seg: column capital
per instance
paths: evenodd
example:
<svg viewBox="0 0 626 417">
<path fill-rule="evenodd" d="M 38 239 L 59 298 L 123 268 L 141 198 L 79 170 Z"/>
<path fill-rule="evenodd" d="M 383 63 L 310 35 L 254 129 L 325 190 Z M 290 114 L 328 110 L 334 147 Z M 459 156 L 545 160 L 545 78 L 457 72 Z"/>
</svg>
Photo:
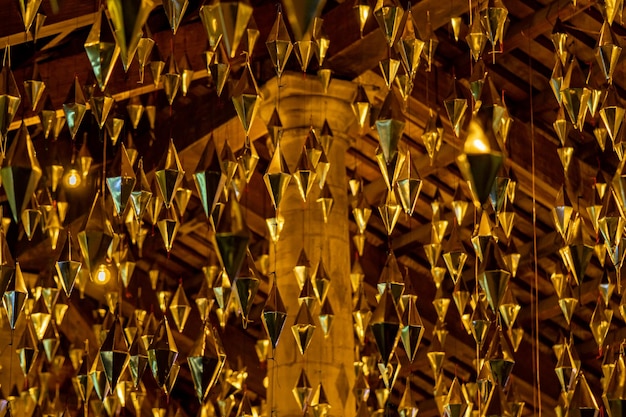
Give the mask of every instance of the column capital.
<svg viewBox="0 0 626 417">
<path fill-rule="evenodd" d="M 332 79 L 326 93 L 317 77 L 300 73 L 284 73 L 280 79 L 275 78 L 265 83 L 262 89 L 263 103 L 260 112 L 261 119 L 266 123 L 271 117 L 276 107 L 284 129 L 305 128 L 312 126 L 320 129 L 326 119 L 333 133 L 347 134 L 353 126 L 356 126 L 356 119 L 351 106 L 357 92 L 357 86 L 354 82 Z"/>
</svg>

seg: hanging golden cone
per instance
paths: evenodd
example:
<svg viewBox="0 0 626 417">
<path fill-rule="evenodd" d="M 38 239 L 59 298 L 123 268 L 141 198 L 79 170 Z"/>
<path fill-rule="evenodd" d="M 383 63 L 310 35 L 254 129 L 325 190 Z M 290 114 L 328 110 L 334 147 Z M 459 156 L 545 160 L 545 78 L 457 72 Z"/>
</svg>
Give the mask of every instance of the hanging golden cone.
<svg viewBox="0 0 626 417">
<path fill-rule="evenodd" d="M 312 279 L 308 279 L 304 284 L 298 296 L 298 304 L 304 303 L 308 305 L 309 310 L 315 309 L 319 304 L 313 286 Z"/>
<path fill-rule="evenodd" d="M 396 258 L 394 252 L 390 250 L 379 278 L 377 285 L 378 293 L 381 297 L 388 288 L 390 290 L 395 303 L 398 303 L 404 291 L 405 284 L 404 283 L 405 280 L 401 272 Z"/>
<path fill-rule="evenodd" d="M 357 119 L 358 124 L 361 129 L 363 129 L 369 121 L 370 115 L 371 105 L 369 99 L 365 90 L 363 86 L 359 84 L 357 88 L 357 93 L 353 101 L 352 106 L 353 111 Z"/>
<path fill-rule="evenodd" d="M 138 41 L 137 52 L 136 51 L 139 68 L 139 83 L 143 85 L 144 79 L 144 74 L 145 66 L 148 64 L 152 50 L 155 44 L 154 40 L 148 37 L 143 37 Z"/>
<path fill-rule="evenodd" d="M 128 71 L 142 35 L 142 29 L 151 11 L 156 5 L 156 0 L 140 0 L 130 3 L 120 0 L 107 0 L 106 2 L 109 17 L 117 43 L 120 49 L 120 53 L 125 72 Z"/>
<path fill-rule="evenodd" d="M 406 17 L 404 27 L 397 42 L 395 44 L 395 49 L 401 57 L 404 68 L 410 79 L 413 79 L 419 67 L 420 59 L 425 43 L 419 37 L 417 26 L 412 14 L 411 10 L 409 10 Z"/>
<path fill-rule="evenodd" d="M 19 317 L 24 308 L 26 301 L 28 298 L 28 292 L 19 263 L 15 263 L 15 272 L 12 279 L 10 279 L 2 297 L 2 303 L 7 315 L 8 322 L 12 330 L 16 329 L 16 324 Z"/>
<path fill-rule="evenodd" d="M 231 67 L 221 42 L 220 47 L 218 52 L 216 52 L 215 56 L 212 63 L 208 65 L 209 69 L 210 76 L 214 83 L 216 88 L 216 92 L 218 96 L 221 96 L 223 90 L 230 75 Z"/>
<path fill-rule="evenodd" d="M 471 52 L 472 57 L 474 61 L 478 61 L 482 55 L 488 39 L 487 35 L 483 29 L 481 23 L 481 19 L 477 15 L 473 16 L 473 21 L 465 38 Z"/>
<path fill-rule="evenodd" d="M 614 144 L 618 142 L 618 134 L 624 118 L 626 110 L 616 91 L 614 86 L 611 85 L 607 90 L 607 93 L 599 113 L 607 133 Z"/>
<path fill-rule="evenodd" d="M 29 319 L 33 325 L 37 339 L 41 341 L 51 321 L 52 316 L 45 303 L 41 296 L 36 299 L 31 298 L 27 299 L 28 307 L 26 307 L 28 312 L 27 319 Z"/>
<path fill-rule="evenodd" d="M 41 79 L 38 69 L 38 65 L 36 62 L 33 67 L 33 73 L 31 77 L 23 82 L 24 88 L 26 95 L 30 104 L 30 109 L 34 112 L 36 111 L 46 89 L 46 85 Z"/>
<path fill-rule="evenodd" d="M 383 103 L 379 114 L 375 123 L 376 128 L 379 138 L 380 147 L 384 156 L 385 162 L 389 164 L 397 153 L 398 149 L 405 125 L 404 118 L 402 114 L 402 107 L 393 91 L 389 91 Z"/>
<path fill-rule="evenodd" d="M 613 309 L 604 309 L 601 303 L 598 302 L 595 308 L 590 321 L 589 326 L 591 330 L 595 340 L 597 344 L 600 349 L 604 346 L 604 341 L 607 335 L 611 322 L 613 314 Z"/>
<path fill-rule="evenodd" d="M 130 194 L 130 200 L 132 204 L 135 218 L 140 221 L 143 217 L 153 196 L 143 168 L 143 159 L 140 159 L 139 161 L 137 170 L 135 174 L 135 184 Z"/>
<path fill-rule="evenodd" d="M 559 380 L 563 392 L 568 392 L 572 388 L 580 369 L 578 364 L 576 363 L 572 354 L 571 347 L 567 342 L 563 346 L 563 350 L 559 356 L 555 368 L 555 372 Z"/>
<path fill-rule="evenodd" d="M 499 41 L 503 41 L 503 33 L 505 24 L 507 19 L 508 11 L 501 0 L 490 0 L 483 9 L 479 11 L 480 21 L 486 34 L 494 49 L 495 49 L 495 44 Z"/>
<path fill-rule="evenodd" d="M 299 192 L 303 202 L 306 202 L 309 194 L 316 182 L 317 174 L 315 169 L 305 149 L 303 148 L 292 176 L 296 182 Z"/>
<path fill-rule="evenodd" d="M 420 135 L 429 156 L 432 165 L 441 147 L 443 140 L 443 135 L 444 129 L 439 114 L 433 110 L 429 108 L 429 115 L 425 125 L 424 132 Z"/>
<path fill-rule="evenodd" d="M 164 153 L 162 158 L 155 173 L 155 177 L 158 187 L 159 193 L 163 200 L 165 207 L 169 209 L 175 196 L 175 194 L 182 182 L 184 176 L 184 172 L 172 139 L 166 152 Z"/>
<path fill-rule="evenodd" d="M 455 377 L 451 385 L 447 395 L 444 401 L 444 410 L 447 416 L 452 417 L 463 417 L 468 407 L 468 401 L 459 382 L 457 378 Z"/>
<path fill-rule="evenodd" d="M 101 90 L 104 91 L 107 85 L 120 53 L 120 48 L 115 41 L 115 36 L 110 25 L 106 18 L 104 6 L 102 6 L 93 24 L 85 42 L 84 47 L 97 82 Z"/>
<path fill-rule="evenodd" d="M 584 122 L 588 107 L 588 100 L 591 93 L 586 83 L 577 59 L 573 59 L 568 68 L 565 77 L 569 81 L 567 85 L 562 86 L 561 93 L 562 103 L 566 110 L 574 127 L 580 131 L 584 128 Z"/>
<path fill-rule="evenodd" d="M 391 89 L 397 74 L 398 70 L 400 67 L 400 61 L 396 59 L 391 58 L 387 59 L 379 61 L 379 68 L 386 84 L 388 89 Z"/>
<path fill-rule="evenodd" d="M 327 417 L 331 406 L 329 402 L 323 387 L 322 383 L 320 382 L 315 390 L 312 394 L 310 398 L 310 408 L 312 409 L 312 413 L 314 417 Z"/>
<path fill-rule="evenodd" d="M 37 14 L 41 4 L 43 0 L 19 0 L 17 2 L 24 26 L 25 32 L 29 32 Z"/>
<path fill-rule="evenodd" d="M 510 178 L 501 176 L 497 176 L 494 181 L 493 186 L 490 192 L 489 197 L 490 202 L 495 212 L 499 213 L 503 211 L 508 201 L 508 196 L 507 192 Z"/>
<path fill-rule="evenodd" d="M 161 75 L 161 79 L 163 83 L 163 89 L 171 107 L 181 85 L 181 76 L 174 55 L 171 53 L 166 64 L 167 72 Z"/>
<path fill-rule="evenodd" d="M 238 51 L 240 43 L 246 31 L 253 13 L 253 7 L 247 2 L 239 1 L 235 2 L 223 1 L 219 1 L 210 5 L 205 5 L 200 8 L 200 17 L 207 34 L 211 48 L 215 48 L 218 42 L 224 45 L 226 51 L 231 58 L 235 57 Z"/>
<path fill-rule="evenodd" d="M 373 334 L 374 334 L 377 347 L 381 355 L 383 365 L 386 367 L 394 352 L 400 336 L 401 319 L 398 313 L 396 305 L 389 287 L 387 287 L 385 291 L 381 296 L 378 306 L 372 315 L 369 325 Z"/>
<path fill-rule="evenodd" d="M 274 349 L 276 348 L 278 343 L 287 317 L 287 313 L 276 284 L 274 281 L 262 313 L 262 318 L 264 327 Z"/>
<path fill-rule="evenodd" d="M 107 186 L 111 195 L 117 215 L 121 216 L 125 211 L 136 183 L 136 176 L 134 172 L 126 150 L 126 147 L 122 144 L 112 164 L 111 173 L 106 179 Z"/>
<path fill-rule="evenodd" d="M 175 200 L 174 198 L 176 208 L 178 211 L 180 217 L 183 217 L 185 213 L 192 194 L 192 190 L 188 188 L 182 187 L 177 190 L 175 196 Z M 187 181 L 182 181 L 185 182 Z"/>
<path fill-rule="evenodd" d="M 327 272 L 324 266 L 322 259 L 320 259 L 312 278 L 313 287 L 315 295 L 319 303 L 322 304 L 326 301 L 331 282 L 330 277 Z"/>
<path fill-rule="evenodd" d="M 186 323 L 188 318 L 191 311 L 191 306 L 183 288 L 182 283 L 180 283 L 170 302 L 169 309 L 175 324 L 179 332 L 183 332 Z"/>
<path fill-rule="evenodd" d="M 268 192 L 275 210 L 279 209 L 280 204 L 289 184 L 291 177 L 288 167 L 281 150 L 280 142 L 277 142 L 275 150 L 266 172 L 263 177 Z"/>
<path fill-rule="evenodd" d="M 267 218 L 266 223 L 270 237 L 273 243 L 276 244 L 280 238 L 280 235 L 284 226 L 284 217 L 277 213 L 277 216 L 273 218 Z"/>
<path fill-rule="evenodd" d="M 137 388 L 140 384 L 141 380 L 148 365 L 148 357 L 146 348 L 143 341 L 142 341 L 139 333 L 136 338 L 132 341 L 128 350 L 129 356 L 128 368 L 130 372 L 134 387 Z"/>
<path fill-rule="evenodd" d="M 304 369 L 302 369 L 300 374 L 292 390 L 293 395 L 301 410 L 306 410 L 309 405 L 309 399 L 313 391 L 312 387 Z"/>
<path fill-rule="evenodd" d="M 456 136 L 459 137 L 465 118 L 465 114 L 468 107 L 467 99 L 459 94 L 459 87 L 457 87 L 458 81 L 454 78 L 452 86 L 452 91 L 444 101 L 444 105 L 451 124 Z"/>
<path fill-rule="evenodd" d="M 300 353 L 304 355 L 312 340 L 314 332 L 316 328 L 313 318 L 307 305 L 307 303 L 301 303 L 298 313 L 295 319 L 295 323 L 291 327 L 292 332 L 297 346 Z"/>
<path fill-rule="evenodd" d="M 406 152 L 396 152 L 391 158 L 389 162 L 385 161 L 385 156 L 381 147 L 376 148 L 376 161 L 378 162 L 379 168 L 387 186 L 388 191 L 393 190 L 405 166 Z"/>
<path fill-rule="evenodd" d="M 398 33 L 400 29 L 404 12 L 403 8 L 399 5 L 391 4 L 388 5 L 383 2 L 377 2 L 374 12 L 374 16 L 384 36 L 387 43 L 390 48 L 394 45 Z"/>
<path fill-rule="evenodd" d="M 72 291 L 78 275 L 82 266 L 82 262 L 71 260 L 71 253 L 70 253 L 67 260 L 61 261 L 57 261 L 55 265 L 55 269 L 60 282 L 65 292 L 68 297 L 70 296 Z M 68 239 L 72 239 L 69 236 Z"/>
<path fill-rule="evenodd" d="M 85 266 L 90 273 L 94 273 L 99 266 L 106 262 L 107 249 L 113 240 L 113 232 L 111 224 L 106 215 L 104 204 L 104 198 L 98 193 L 94 199 L 90 213 L 83 228 L 77 235 L 77 237 Z"/>
<path fill-rule="evenodd" d="M 278 77 L 280 78 L 290 55 L 293 49 L 293 46 L 286 26 L 283 19 L 282 13 L 279 10 L 274 24 L 266 41 L 266 46 Z"/>
<path fill-rule="evenodd" d="M 164 246 L 167 252 L 170 252 L 173 246 L 173 244 L 177 235 L 180 224 L 178 217 L 173 207 L 163 212 L 161 218 L 155 223 L 159 231 L 164 244 Z"/>
<path fill-rule="evenodd" d="M 486 294 L 490 307 L 494 312 L 498 311 L 501 302 L 504 296 L 511 274 L 506 269 L 501 251 L 498 247 L 495 240 L 491 240 L 483 254 L 483 258 L 479 270 L 478 281 L 481 287 Z"/>
<path fill-rule="evenodd" d="M 560 249 L 559 252 L 566 267 L 578 284 L 581 284 L 586 273 L 587 268 L 593 254 L 593 247 L 589 245 L 585 245 L 583 237 L 583 226 L 579 216 L 578 221 L 574 223 L 570 229 L 570 234 L 572 238 L 569 244 Z M 574 230 L 571 230 L 573 226 Z"/>
<path fill-rule="evenodd" d="M 246 63 L 243 73 L 241 77 L 235 86 L 232 93 L 232 101 L 236 111 L 245 133 L 249 135 L 250 130 L 260 107 L 262 100 L 256 81 L 252 73 L 249 63 Z"/>
<path fill-rule="evenodd" d="M 417 296 L 413 295 L 409 295 L 408 300 L 408 305 L 405 306 L 403 315 L 401 320 L 402 324 L 400 331 L 400 337 L 409 361 L 413 362 L 416 356 L 424 331 L 424 326 L 416 306 Z"/>
<path fill-rule="evenodd" d="M 101 129 L 109 122 L 108 117 L 110 112 L 113 107 L 115 100 L 111 96 L 107 95 L 100 95 L 96 96 L 95 93 L 89 100 L 91 111 L 100 129 Z"/>
<path fill-rule="evenodd" d="M 5 49 L 5 51 L 2 69 L 0 73 L 0 136 L 6 136 L 9 127 L 19 107 L 21 100 L 21 96 L 13 74 L 10 68 L 10 49 L 8 45 Z"/>
<path fill-rule="evenodd" d="M 508 328 L 511 329 L 521 309 L 521 307 L 515 297 L 510 288 L 508 288 L 502 301 L 499 310 L 501 316 Z"/>
<path fill-rule="evenodd" d="M 397 191 L 405 213 L 410 216 L 412 215 L 419 197 L 422 186 L 422 181 L 415 165 L 415 161 L 411 156 L 410 150 L 406 152 L 406 160 L 404 164 L 404 168 L 401 172 L 396 183 L 397 185 Z"/>
<path fill-rule="evenodd" d="M 318 316 L 324 337 L 326 338 L 330 336 L 330 332 L 333 324 L 335 315 L 330 302 L 330 298 L 326 298 L 326 299 L 323 303 Z"/>
<path fill-rule="evenodd" d="M 555 52 L 559 62 L 564 66 L 568 62 L 570 54 L 569 55 L 568 45 L 570 42 L 568 33 L 560 18 L 558 16 L 553 28 L 551 35 L 551 39 L 554 46 Z"/>
<path fill-rule="evenodd" d="M 297 0 L 286 0 L 283 4 L 286 15 L 296 40 L 304 40 L 308 38 L 312 32 L 315 36 L 316 29 L 314 23 L 322 11 L 326 3 L 326 0 L 314 0 L 308 1 L 305 7 Z"/>
<path fill-rule="evenodd" d="M 168 322 L 165 316 L 161 321 L 147 350 L 149 365 L 155 379 L 160 387 L 165 386 L 167 379 L 174 364 L 178 356 L 178 350 L 175 342 Z"/>
<path fill-rule="evenodd" d="M 0 170 L 0 176 L 2 180 L 2 184 L 8 199 L 14 221 L 17 223 L 25 209 L 26 209 L 42 175 L 42 170 L 38 162 L 30 135 L 26 126 L 22 124 L 19 129 L 5 156 L 3 166 Z"/>
<path fill-rule="evenodd" d="M 251 17 L 246 29 L 245 33 L 245 37 L 243 37 L 242 50 L 247 53 L 250 57 L 255 49 L 255 47 L 257 42 L 260 36 L 260 32 L 256 23 L 254 17 Z"/>
<path fill-rule="evenodd" d="M 232 289 L 229 279 L 225 272 L 221 272 L 217 277 L 212 289 L 216 300 L 220 309 L 225 310 L 228 306 L 231 297 Z"/>
<path fill-rule="evenodd" d="M 614 368 L 610 376 L 606 376 L 607 381 L 602 398 L 603 403 L 609 417 L 615 417 L 620 416 L 626 401 L 626 396 L 624 380 L 625 372 L 626 372 L 623 353 L 620 354 L 616 361 L 612 364 Z"/>
<path fill-rule="evenodd" d="M 363 345 L 365 338 L 365 333 L 369 324 L 372 313 L 366 298 L 364 290 L 363 285 L 361 285 L 358 294 L 354 309 L 353 309 L 352 313 L 354 330 L 357 335 L 360 344 Z"/>
<path fill-rule="evenodd" d="M 576 379 L 575 386 L 571 395 L 568 408 L 565 414 L 566 417 L 585 416 L 591 416 L 596 417 L 599 415 L 600 411 L 597 401 L 582 371 L 581 370 Z"/>
<path fill-rule="evenodd" d="M 162 73 L 165 68 L 166 64 L 164 61 L 160 59 L 152 59 L 149 64 L 150 66 L 150 70 L 153 80 L 154 87 L 158 89 L 160 83 L 162 79 Z"/>
<path fill-rule="evenodd" d="M 411 384 L 411 378 L 407 376 L 405 387 L 400 402 L 398 406 L 398 410 L 400 417 L 417 417 L 419 410 L 417 406 L 417 401 L 413 397 L 412 389 Z"/>
<path fill-rule="evenodd" d="M 39 350 L 35 332 L 31 323 L 27 323 L 26 327 L 17 345 L 16 351 L 19 359 L 19 363 L 23 373 L 24 377 L 26 377 L 34 365 L 37 361 Z"/>
<path fill-rule="evenodd" d="M 42 108 L 38 114 L 38 116 L 43 132 L 44 139 L 49 139 L 50 133 L 54 131 L 57 124 L 57 115 L 49 95 L 46 95 Z M 0 104 L 2 100 L 2 95 L 0 95 Z M 0 122 L 0 128 L 2 127 Z M 0 76 L 2 75 L 0 72 Z M 63 122 L 64 124 L 64 117 Z"/>
<path fill-rule="evenodd" d="M 501 388 L 506 386 L 508 380 L 515 362 L 509 343 L 499 326 L 487 354 L 487 360 L 494 380 Z"/>
<path fill-rule="evenodd" d="M 181 78 L 180 85 L 180 89 L 184 97 L 186 97 L 188 93 L 191 86 L 195 72 L 192 68 L 188 57 L 186 53 L 185 53 L 182 58 L 179 64 L 180 78 Z"/>
<path fill-rule="evenodd" d="M 115 390 L 118 381 L 128 365 L 129 360 L 128 345 L 124 336 L 119 319 L 115 319 L 112 327 L 108 330 L 107 335 L 100 348 L 99 354 L 111 391 Z"/>
<path fill-rule="evenodd" d="M 313 20 L 312 38 L 315 44 L 315 54 L 317 58 L 319 67 L 323 67 L 327 53 L 330 46 L 330 39 L 323 27 L 324 18 L 316 17 Z M 330 74 L 332 70 L 323 69 L 318 70 L 318 77 L 320 77 L 320 72 L 326 72 L 326 71 Z M 323 89 L 326 94 L 327 91 L 327 84 Z"/>
<path fill-rule="evenodd" d="M 385 199 L 378 207 L 379 212 L 388 235 L 389 236 L 391 235 L 399 218 L 402 211 L 402 205 L 397 203 L 396 195 L 394 191 L 388 191 Z"/>
<path fill-rule="evenodd" d="M 186 10 L 189 4 L 189 0 L 163 0 L 163 7 L 169 22 L 173 33 L 175 35 L 182 20 L 184 16 Z"/>
<path fill-rule="evenodd" d="M 426 43 L 422 52 L 422 56 L 425 60 L 427 65 L 426 71 L 430 72 L 435 61 L 435 53 L 438 46 L 439 41 L 434 31 L 430 18 L 430 13 L 427 13 L 427 22 L 426 27 L 424 32 L 420 32 L 420 39 Z"/>
<path fill-rule="evenodd" d="M 464 178 L 468 183 L 472 195 L 472 199 L 476 207 L 482 206 L 487 200 L 494 183 L 497 174 L 503 162 L 503 154 L 494 148 L 495 144 L 492 127 L 490 112 L 487 108 L 482 108 L 473 116 L 468 129 L 468 135 L 465 141 L 464 152 L 457 159 L 457 163 Z"/>
<path fill-rule="evenodd" d="M 245 221 L 241 208 L 236 200 L 231 197 L 226 204 L 223 212 L 218 222 L 215 227 L 215 233 L 213 237 L 218 256 L 227 274 L 228 279 L 233 282 L 238 275 L 246 254 L 247 246 L 250 240 L 250 233 Z"/>
<path fill-rule="evenodd" d="M 603 300 L 605 304 L 605 307 L 608 307 L 611 298 L 614 292 L 616 286 L 614 282 L 615 278 L 611 276 L 607 270 L 605 269 L 601 277 L 600 281 L 598 285 L 598 289 Z"/>
<path fill-rule="evenodd" d="M 129 99 L 129 101 L 126 106 L 127 111 L 132 125 L 135 130 L 138 126 L 145 109 L 139 97 L 136 96 Z"/>
<path fill-rule="evenodd" d="M 196 395 L 200 403 L 204 402 L 209 392 L 217 381 L 221 373 L 226 360 L 226 356 L 217 337 L 208 326 L 205 326 L 202 336 L 198 338 L 192 350 L 187 359 L 191 372 Z"/>
<path fill-rule="evenodd" d="M 328 223 L 332 209 L 334 205 L 334 199 L 330 190 L 328 184 L 324 184 L 317 199 L 317 202 L 320 206 L 323 215 L 324 223 Z"/>
<path fill-rule="evenodd" d="M 63 104 L 63 110 L 72 139 L 74 140 L 87 110 L 87 105 L 78 76 L 76 76 L 69 91 L 65 101 Z"/>
<path fill-rule="evenodd" d="M 312 40 L 304 40 L 300 41 L 296 41 L 293 46 L 296 57 L 300 65 L 300 67 L 303 73 L 306 73 L 307 69 L 309 65 L 310 61 L 314 54 L 315 44 Z"/>
<path fill-rule="evenodd" d="M 244 330 L 246 328 L 249 321 L 249 317 L 252 306 L 260 285 L 259 275 L 260 276 L 249 251 L 248 250 L 239 274 L 233 283 L 241 311 L 243 326 Z"/>
<path fill-rule="evenodd" d="M 613 74 L 622 52 L 622 48 L 618 39 L 612 31 L 610 23 L 604 21 L 598 37 L 598 39 L 595 50 L 595 55 L 601 70 L 606 80 L 611 85 L 612 83 Z"/>
<path fill-rule="evenodd" d="M 578 304 L 578 299 L 573 296 L 571 288 L 569 284 L 564 284 L 564 291 L 561 297 L 559 297 L 558 303 L 560 307 L 568 325 L 570 325 L 574 312 Z"/>
</svg>

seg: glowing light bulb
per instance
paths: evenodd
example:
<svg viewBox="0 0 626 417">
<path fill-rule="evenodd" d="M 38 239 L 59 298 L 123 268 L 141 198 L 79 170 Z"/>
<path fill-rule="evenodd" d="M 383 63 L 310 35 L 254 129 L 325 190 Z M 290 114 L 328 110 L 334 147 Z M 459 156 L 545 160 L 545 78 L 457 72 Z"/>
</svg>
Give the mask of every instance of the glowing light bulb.
<svg viewBox="0 0 626 417">
<path fill-rule="evenodd" d="M 66 187 L 71 188 L 75 188 L 79 187 L 82 181 L 82 179 L 80 174 L 77 169 L 71 168 L 73 169 L 68 170 L 64 177 L 64 183 Z"/>
<path fill-rule="evenodd" d="M 93 274 L 92 272 L 92 279 L 95 283 L 100 285 L 104 285 L 108 283 L 111 277 L 110 271 L 109 270 L 106 265 L 102 264 L 101 264 Z"/>
</svg>

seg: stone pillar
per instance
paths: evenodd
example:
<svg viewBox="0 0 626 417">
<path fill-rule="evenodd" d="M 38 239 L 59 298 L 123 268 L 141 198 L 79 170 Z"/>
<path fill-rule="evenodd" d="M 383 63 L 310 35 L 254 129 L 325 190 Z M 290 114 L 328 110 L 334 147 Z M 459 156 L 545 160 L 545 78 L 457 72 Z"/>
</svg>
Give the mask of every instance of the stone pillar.
<svg viewBox="0 0 626 417">
<path fill-rule="evenodd" d="M 319 132 L 326 119 L 334 134 L 333 146 L 327 156 L 331 166 L 326 179 L 334 199 L 334 205 L 328 223 L 324 223 L 318 200 L 319 188 L 315 186 L 304 204 L 292 179 L 279 211 L 285 221 L 279 242 L 270 249 L 270 256 L 275 258 L 278 287 L 286 307 L 288 317 L 275 354 L 275 360 L 269 362 L 268 407 L 272 407 L 276 415 L 282 417 L 301 417 L 303 414 L 291 392 L 304 368 L 314 391 L 321 381 L 330 404 L 329 416 L 351 417 L 355 415 L 355 402 L 352 390 L 354 383 L 354 342 L 351 311 L 350 258 L 347 183 L 345 164 L 346 151 L 349 145 L 346 133 L 356 122 L 350 105 L 356 93 L 355 85 L 349 82 L 332 80 L 327 93 L 323 92 L 321 84 L 316 77 L 305 77 L 301 74 L 283 74 L 279 89 L 276 78 L 267 83 L 263 90 L 264 102 L 260 117 L 265 121 L 269 119 L 276 104 L 284 130 L 280 146 L 291 171 L 296 164 L 311 124 Z M 320 306 L 318 302 L 311 313 L 317 326 L 311 344 L 304 355 L 300 355 L 291 330 L 299 309 L 298 298 L 300 290 L 293 271 L 302 248 L 306 251 L 312 267 L 316 266 L 321 256 L 331 282 L 328 296 L 335 316 L 329 337 L 325 338 L 319 322 Z"/>
</svg>

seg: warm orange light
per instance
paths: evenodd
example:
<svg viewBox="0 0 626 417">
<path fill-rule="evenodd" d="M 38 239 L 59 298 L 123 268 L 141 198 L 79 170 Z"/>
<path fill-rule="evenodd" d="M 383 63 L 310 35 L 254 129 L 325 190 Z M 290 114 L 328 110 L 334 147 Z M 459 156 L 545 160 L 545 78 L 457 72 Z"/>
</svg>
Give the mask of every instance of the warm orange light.
<svg viewBox="0 0 626 417">
<path fill-rule="evenodd" d="M 82 181 L 82 179 L 80 174 L 77 169 L 71 168 L 73 169 L 68 170 L 65 175 L 64 178 L 64 183 L 66 187 L 71 188 L 75 188 L 79 187 Z"/>
<path fill-rule="evenodd" d="M 104 285 L 108 283 L 111 277 L 110 271 L 109 270 L 106 265 L 102 264 L 101 264 L 93 274 L 92 272 L 92 281 L 99 285 Z"/>
</svg>

